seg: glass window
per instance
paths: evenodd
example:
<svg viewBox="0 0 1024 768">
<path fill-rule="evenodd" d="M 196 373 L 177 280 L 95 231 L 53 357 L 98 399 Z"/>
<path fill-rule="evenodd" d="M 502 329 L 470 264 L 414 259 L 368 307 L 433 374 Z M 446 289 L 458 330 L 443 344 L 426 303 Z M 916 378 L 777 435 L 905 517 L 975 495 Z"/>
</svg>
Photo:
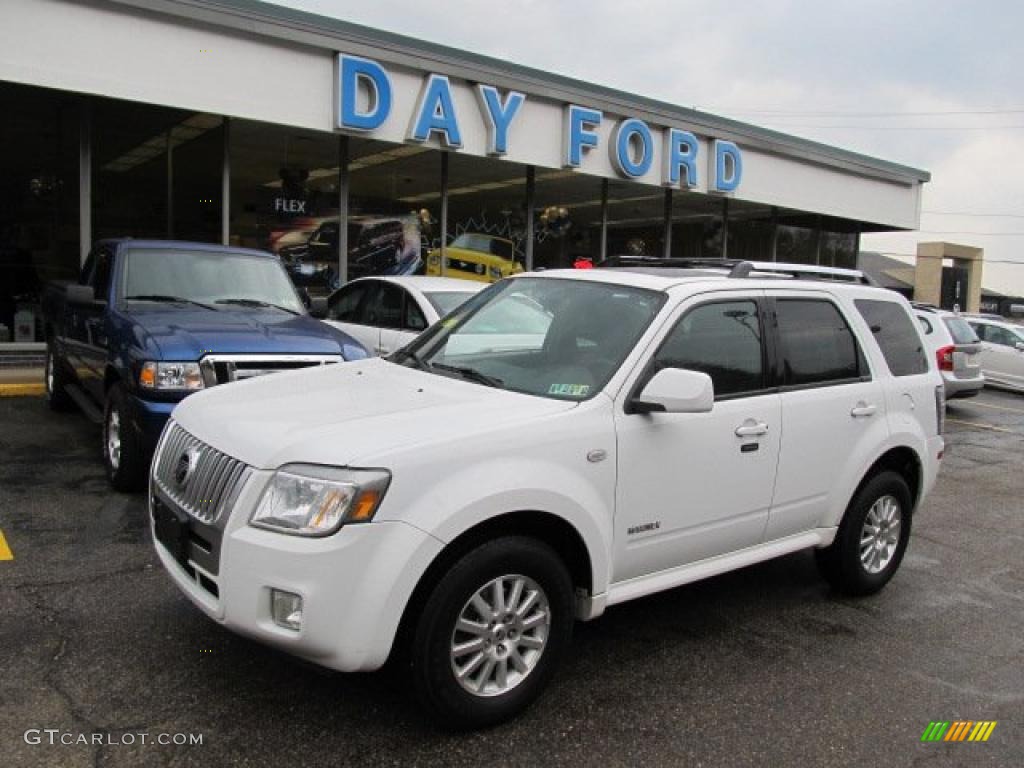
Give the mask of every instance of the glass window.
<svg viewBox="0 0 1024 768">
<path fill-rule="evenodd" d="M 856 341 L 848 325 L 836 306 L 827 300 L 779 299 L 776 303 L 776 316 L 783 367 L 783 383 L 787 386 L 801 386 L 842 382 L 857 379 L 861 376 L 860 356 Z"/>
<path fill-rule="evenodd" d="M 474 292 L 448 291 L 442 292 L 430 292 L 424 294 L 427 299 L 438 313 L 439 316 L 443 317 L 454 310 L 472 296 Z"/>
<path fill-rule="evenodd" d="M 555 399 L 578 401 L 588 399 L 602 389 L 659 311 L 666 297 L 660 292 L 589 281 L 526 278 L 498 282 L 466 302 L 444 322 L 434 326 L 391 360 L 439 375 L 453 376 L 477 383 Z"/>
<path fill-rule="evenodd" d="M 206 304 L 274 307 L 297 314 L 304 314 L 304 307 L 280 263 L 274 258 L 234 252 L 214 252 L 168 248 L 150 249 L 134 248 L 127 252 L 123 280 L 124 298 L 155 301 L 182 300 Z"/>
<path fill-rule="evenodd" d="M 424 330 L 428 325 L 424 316 L 415 299 L 407 293 L 405 295 L 405 318 L 404 329 L 416 332 Z"/>
<path fill-rule="evenodd" d="M 776 241 L 776 261 L 786 263 L 813 265 L 818 263 L 818 231 L 812 226 L 804 226 L 785 224 L 780 223 L 777 228 Z"/>
<path fill-rule="evenodd" d="M 856 300 L 855 305 L 873 333 L 893 376 L 905 376 L 928 372 L 928 361 L 919 335 L 903 306 L 895 302 L 879 300 Z"/>
<path fill-rule="evenodd" d="M 359 306 L 369 286 L 369 282 L 365 281 L 348 285 L 333 293 L 329 300 L 328 319 L 343 322 L 358 322 L 358 312 Z"/>
<path fill-rule="evenodd" d="M 949 330 L 956 344 L 973 344 L 979 341 L 978 337 L 970 326 L 963 318 L 957 317 L 946 317 L 942 319 Z"/>
<path fill-rule="evenodd" d="M 397 329 L 402 328 L 402 309 L 403 289 L 393 284 L 381 281 L 374 281 L 366 300 L 362 304 L 357 322 L 374 327 Z"/>
<path fill-rule="evenodd" d="M 91 283 L 94 289 L 94 295 L 97 300 L 107 301 L 109 297 L 111 274 L 112 258 L 110 253 L 106 250 L 97 252 L 95 262 L 95 270 L 92 276 Z"/>
<path fill-rule="evenodd" d="M 991 343 L 1003 346 L 1014 347 L 1018 343 L 1024 341 L 1024 339 L 1008 329 L 992 325 L 986 325 L 985 340 Z"/>
<path fill-rule="evenodd" d="M 764 375 L 762 345 L 762 331 L 756 303 L 752 301 L 734 301 L 702 305 L 688 312 L 670 333 L 656 355 L 654 363 L 657 370 L 667 367 L 688 369 L 707 373 L 713 381 L 716 398 L 761 390 L 764 386 Z"/>
</svg>

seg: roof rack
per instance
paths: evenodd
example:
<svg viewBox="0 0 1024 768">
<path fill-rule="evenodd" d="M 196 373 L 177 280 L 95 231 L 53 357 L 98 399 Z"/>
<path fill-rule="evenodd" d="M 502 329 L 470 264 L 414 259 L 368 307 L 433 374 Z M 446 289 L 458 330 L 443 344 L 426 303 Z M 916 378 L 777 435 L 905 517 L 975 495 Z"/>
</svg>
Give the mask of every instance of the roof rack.
<svg viewBox="0 0 1024 768">
<path fill-rule="evenodd" d="M 641 267 L 646 268 L 709 269 L 724 270 L 729 278 L 745 278 L 763 275 L 786 277 L 797 279 L 827 280 L 841 282 L 853 282 L 877 287 L 878 283 L 869 275 L 860 270 L 777 262 L 737 260 L 731 259 L 659 257 L 649 256 L 611 256 L 595 266 L 602 268 L 620 268 Z"/>
</svg>

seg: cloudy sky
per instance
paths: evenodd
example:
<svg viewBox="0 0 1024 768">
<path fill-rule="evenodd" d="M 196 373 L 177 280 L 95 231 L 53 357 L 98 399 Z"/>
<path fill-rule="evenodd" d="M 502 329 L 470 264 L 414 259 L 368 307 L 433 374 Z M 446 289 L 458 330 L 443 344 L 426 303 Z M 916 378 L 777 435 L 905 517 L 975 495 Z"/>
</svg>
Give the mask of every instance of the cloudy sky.
<svg viewBox="0 0 1024 768">
<path fill-rule="evenodd" d="M 406 0 L 279 0 L 283 4 L 480 53 L 770 127 L 930 171 L 934 178 L 925 188 L 921 233 L 864 236 L 861 248 L 912 255 L 919 240 L 949 240 L 985 248 L 986 287 L 1024 296 L 1024 185 L 1017 160 L 1024 157 L 1024 3 L 1007 0 L 884 0 L 785 0 L 715 3 L 686 0 L 590 0 L 585 6 L 577 0 L 523 0 L 500 3 L 469 0 L 423 3 Z"/>
</svg>

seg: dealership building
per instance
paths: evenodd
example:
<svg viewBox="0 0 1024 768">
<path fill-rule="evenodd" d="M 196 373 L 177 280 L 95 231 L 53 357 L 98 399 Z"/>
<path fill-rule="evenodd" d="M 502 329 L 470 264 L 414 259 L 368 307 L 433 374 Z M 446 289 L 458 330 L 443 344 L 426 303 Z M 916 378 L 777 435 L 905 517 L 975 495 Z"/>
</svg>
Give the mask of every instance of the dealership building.
<svg viewBox="0 0 1024 768">
<path fill-rule="evenodd" d="M 377 221 L 401 220 L 428 253 L 469 232 L 504 239 L 526 268 L 549 268 L 618 254 L 771 260 L 853 268 L 862 232 L 917 229 L 927 172 L 686 108 L 447 47 L 251 0 L 5 0 L 0 7 L 0 343 L 44 341 L 39 314 L 39 287 L 49 279 L 73 278 L 95 240 L 112 237 L 172 238 L 274 249 L 311 236 L 323 222 L 338 222 L 336 244 L 342 279 L 348 255 Z"/>
</svg>

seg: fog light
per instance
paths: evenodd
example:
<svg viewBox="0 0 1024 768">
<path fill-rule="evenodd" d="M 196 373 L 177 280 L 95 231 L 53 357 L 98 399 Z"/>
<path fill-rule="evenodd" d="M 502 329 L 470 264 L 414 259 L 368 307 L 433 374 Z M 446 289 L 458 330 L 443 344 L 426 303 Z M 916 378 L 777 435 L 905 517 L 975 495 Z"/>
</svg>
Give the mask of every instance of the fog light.
<svg viewBox="0 0 1024 768">
<path fill-rule="evenodd" d="M 277 625 L 295 631 L 299 631 L 302 625 L 303 613 L 303 600 L 300 595 L 275 589 L 271 589 L 271 606 L 272 618 Z"/>
</svg>

